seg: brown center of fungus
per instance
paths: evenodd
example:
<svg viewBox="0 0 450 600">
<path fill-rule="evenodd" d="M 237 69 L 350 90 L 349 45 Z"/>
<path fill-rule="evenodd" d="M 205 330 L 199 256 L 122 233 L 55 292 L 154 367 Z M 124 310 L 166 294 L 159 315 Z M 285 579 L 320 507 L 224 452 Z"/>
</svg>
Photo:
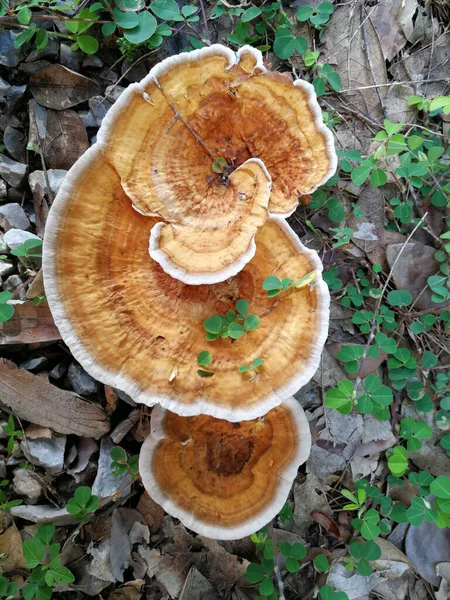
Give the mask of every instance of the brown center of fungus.
<svg viewBox="0 0 450 600">
<path fill-rule="evenodd" d="M 207 459 L 208 469 L 217 473 L 222 476 L 227 477 L 231 475 L 236 475 L 240 473 L 250 458 L 253 447 L 253 441 L 238 435 L 224 435 L 207 441 Z"/>
</svg>

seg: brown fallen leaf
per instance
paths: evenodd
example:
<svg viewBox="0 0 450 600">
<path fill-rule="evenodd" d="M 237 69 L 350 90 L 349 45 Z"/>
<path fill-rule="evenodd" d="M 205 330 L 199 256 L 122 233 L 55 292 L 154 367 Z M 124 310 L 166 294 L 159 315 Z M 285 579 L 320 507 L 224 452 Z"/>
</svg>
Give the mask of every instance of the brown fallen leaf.
<svg viewBox="0 0 450 600">
<path fill-rule="evenodd" d="M 401 49 L 405 46 L 407 41 L 400 23 L 400 17 L 404 3 L 402 0 L 378 0 L 375 10 L 371 14 L 370 19 L 377 33 L 385 60 L 391 61 Z"/>
<path fill-rule="evenodd" d="M 328 51 L 325 55 L 324 61 L 336 66 L 341 77 L 342 89 L 351 89 L 355 91 L 340 94 L 340 98 L 346 103 L 354 106 L 365 114 L 374 118 L 382 118 L 382 108 L 380 99 L 386 96 L 387 88 L 365 87 L 388 83 L 385 62 L 378 37 L 370 19 L 361 18 L 360 3 L 353 4 L 341 6 L 334 12 L 327 27 L 323 33 L 322 39 Z M 372 7 L 366 7 L 366 14 L 370 14 Z"/>
<path fill-rule="evenodd" d="M 126 585 L 120 588 L 113 591 L 109 596 L 108 600 L 139 600 L 142 595 L 141 589 L 145 583 L 144 580 L 135 580 L 134 582 L 130 582 Z"/>
<path fill-rule="evenodd" d="M 311 515 L 312 519 L 318 523 L 327 531 L 330 531 L 338 538 L 342 537 L 338 525 L 334 519 L 328 515 L 322 512 L 318 511 L 312 511 Z"/>
<path fill-rule="evenodd" d="M 38 236 L 43 237 L 45 230 L 45 225 L 47 218 L 49 210 L 48 204 L 45 196 L 44 191 L 39 183 L 36 183 L 33 192 L 33 204 L 35 213 L 36 227 L 36 231 Z"/>
<path fill-rule="evenodd" d="M 75 72 L 59 64 L 53 64 L 33 74 L 30 78 L 30 86 L 31 92 L 35 100 L 44 107 L 56 110 L 64 110 L 86 101 L 90 98 L 100 93 L 100 89 L 96 83 L 90 79 Z"/>
<path fill-rule="evenodd" d="M 43 273 L 42 268 L 30 284 L 28 288 L 26 293 L 26 297 L 31 300 L 39 296 L 44 295 L 45 291 L 44 288 L 43 277 Z"/>
<path fill-rule="evenodd" d="M 90 437 L 97 439 L 109 431 L 110 425 L 101 407 L 90 403 L 80 398 L 75 394 L 58 388 L 50 384 L 45 375 L 41 377 L 19 368 L 12 362 L 5 359 L 0 359 L 0 394 L 1 402 L 14 412 L 17 416 L 30 422 L 47 427 L 58 433 Z"/>
<path fill-rule="evenodd" d="M 137 509 L 144 517 L 146 522 L 149 527 L 159 526 L 164 516 L 164 511 L 161 506 L 154 502 L 147 492 L 145 491 L 141 496 L 137 505 Z"/>
<path fill-rule="evenodd" d="M 2 560 L 2 572 L 7 573 L 16 569 L 23 568 L 26 562 L 22 550 L 22 540 L 19 532 L 15 524 L 11 525 L 4 533 L 0 535 L 0 554 L 4 554 L 6 555 Z"/>
<path fill-rule="evenodd" d="M 89 147 L 89 142 L 85 126 L 77 113 L 71 110 L 57 111 L 49 110 L 47 117 L 47 126 L 46 135 L 44 143 L 44 154 L 47 166 L 51 168 L 68 170 L 76 161 Z"/>
<path fill-rule="evenodd" d="M 10 320 L 0 324 L 0 345 L 19 343 L 31 343 L 53 341 L 61 339 L 59 332 L 55 325 L 49 308 L 47 302 L 41 302 L 38 306 L 34 306 L 32 302 L 18 302 L 13 305 L 15 310 L 13 316 Z"/>
</svg>

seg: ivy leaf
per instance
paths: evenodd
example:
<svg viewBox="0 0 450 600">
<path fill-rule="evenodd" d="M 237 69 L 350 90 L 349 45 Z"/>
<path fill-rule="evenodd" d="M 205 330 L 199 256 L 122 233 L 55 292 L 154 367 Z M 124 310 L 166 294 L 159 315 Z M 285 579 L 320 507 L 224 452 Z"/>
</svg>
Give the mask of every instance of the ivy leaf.
<svg viewBox="0 0 450 600">
<path fill-rule="evenodd" d="M 155 0 L 151 3 L 150 8 L 155 15 L 164 21 L 171 21 L 180 19 L 178 3 L 174 0 Z"/>
<path fill-rule="evenodd" d="M 413 301 L 412 296 L 410 292 L 406 290 L 393 290 L 388 293 L 387 298 L 388 302 L 393 306 L 408 306 Z"/>
<path fill-rule="evenodd" d="M 153 35 L 155 31 L 157 26 L 157 22 L 153 15 L 149 11 L 145 11 L 138 14 L 139 22 L 137 26 L 132 29 L 124 30 L 124 37 L 130 42 L 137 45 L 142 43 L 149 39 Z"/>
<path fill-rule="evenodd" d="M 257 328 L 260 324 L 261 320 L 259 316 L 255 314 L 248 314 L 245 318 L 244 323 L 244 327 L 246 331 L 251 331 Z"/>
<path fill-rule="evenodd" d="M 212 355 L 209 351 L 205 350 L 203 350 L 198 354 L 197 358 L 197 362 L 199 366 L 207 366 L 211 363 L 213 359 Z"/>
</svg>

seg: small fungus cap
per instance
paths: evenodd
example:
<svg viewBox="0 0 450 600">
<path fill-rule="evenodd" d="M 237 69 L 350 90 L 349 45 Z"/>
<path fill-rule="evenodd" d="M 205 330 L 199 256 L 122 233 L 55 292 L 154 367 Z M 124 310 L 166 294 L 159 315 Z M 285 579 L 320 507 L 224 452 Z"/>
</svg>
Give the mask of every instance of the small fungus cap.
<svg viewBox="0 0 450 600">
<path fill-rule="evenodd" d="M 263 64 L 261 51 L 248 47 L 241 48 L 237 54 L 222 45 L 213 46 L 171 57 L 157 64 L 142 81 L 127 88 L 104 119 L 97 139 L 104 156 L 119 174 L 123 188 L 137 210 L 148 216 L 158 217 L 162 222 L 151 235 L 150 254 L 170 275 L 190 284 L 218 283 L 237 273 L 254 255 L 254 237 L 269 213 L 286 216 L 295 210 L 299 197 L 312 191 L 335 172 L 336 162 L 332 134 L 322 121 L 322 116 L 313 87 L 304 81 L 293 82 L 288 76 L 268 71 Z"/>
<path fill-rule="evenodd" d="M 47 298 L 57 327 L 74 356 L 95 379 L 127 392 L 136 402 L 152 405 L 159 403 L 173 412 L 186 416 L 202 413 L 232 421 L 252 419 L 265 414 L 308 382 L 318 367 L 328 330 L 329 291 L 321 276 L 322 264 L 316 252 L 304 247 L 284 219 L 271 216 L 257 232 L 255 255 L 239 273 L 224 282 L 211 285 L 188 285 L 168 275 L 147 253 L 150 230 L 164 221 L 143 215 L 134 210 L 120 183 L 120 176 L 97 147 L 92 147 L 76 164 L 68 174 L 54 202 L 47 221 L 43 252 L 44 281 Z M 260 326 L 232 342 L 230 338 L 207 342 L 203 322 L 214 314 L 224 315 L 234 308 L 239 299 L 249 300 L 250 312 L 261 316 Z M 268 275 L 297 278 L 316 271 L 315 285 L 283 292 L 280 303 L 272 309 L 275 299 L 268 298 L 261 285 Z M 213 354 L 213 376 L 205 378 L 198 375 L 197 355 L 207 349 Z M 258 357 L 264 360 L 255 380 L 250 373 L 239 373 L 241 365 L 250 365 Z"/>
<path fill-rule="evenodd" d="M 181 417 L 158 406 L 152 410 L 151 433 L 142 446 L 139 461 L 139 471 L 144 485 L 150 496 L 171 515 L 181 520 L 186 527 L 204 536 L 225 540 L 240 539 L 260 529 L 276 516 L 286 501 L 299 466 L 307 460 L 311 446 L 311 436 L 308 422 L 302 408 L 294 398 L 290 398 L 260 419 L 234 423 L 203 415 L 192 417 Z"/>
</svg>

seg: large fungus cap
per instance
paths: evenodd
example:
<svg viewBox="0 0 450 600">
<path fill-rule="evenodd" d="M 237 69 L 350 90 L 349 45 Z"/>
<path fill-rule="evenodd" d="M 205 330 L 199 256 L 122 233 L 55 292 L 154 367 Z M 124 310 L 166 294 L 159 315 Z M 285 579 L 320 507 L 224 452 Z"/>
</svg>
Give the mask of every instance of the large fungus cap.
<svg viewBox="0 0 450 600">
<path fill-rule="evenodd" d="M 286 216 L 294 211 L 300 195 L 310 192 L 334 174 L 336 163 L 332 134 L 324 125 L 313 87 L 304 81 L 292 82 L 288 76 L 268 71 L 263 64 L 261 52 L 246 46 L 236 53 L 219 44 L 210 47 L 168 58 L 155 66 L 144 80 L 128 87 L 106 116 L 98 135 L 98 142 L 105 156 L 120 176 L 122 186 L 138 211 L 165 220 L 152 235 L 151 254 L 169 274 L 189 284 L 216 283 L 236 274 L 254 255 L 253 237 L 265 220 L 267 203 L 270 213 Z M 256 187 L 248 176 L 248 159 L 261 159 L 250 164 Z M 269 201 L 270 176 L 274 183 Z"/>
<path fill-rule="evenodd" d="M 181 417 L 158 406 L 152 410 L 151 433 L 140 450 L 139 471 L 144 485 L 150 496 L 170 514 L 182 521 L 185 526 L 207 537 L 219 539 L 239 539 L 256 531 L 273 519 L 285 503 L 299 467 L 309 457 L 311 438 L 308 421 L 300 405 L 292 397 L 260 419 L 234 423 L 202 415 L 194 417 Z"/>
<path fill-rule="evenodd" d="M 45 290 L 57 327 L 75 357 L 94 378 L 128 393 L 135 401 L 151 405 L 158 403 L 181 415 L 207 414 L 233 421 L 256 418 L 277 405 L 307 383 L 317 369 L 328 329 L 329 292 L 321 276 L 322 265 L 317 253 L 304 247 L 284 219 L 271 218 L 257 231 L 255 256 L 234 278 L 214 285 L 188 285 L 168 275 L 148 254 L 149 231 L 160 221 L 137 213 L 121 187 L 119 175 L 97 148 L 91 148 L 67 175 L 47 219 L 43 258 Z M 251 312 L 263 316 L 259 327 L 232 342 L 229 338 L 206 342 L 203 322 L 211 316 L 233 310 L 238 299 L 249 300 Z M 280 277 L 300 277 L 316 270 L 316 285 L 284 292 L 280 304 L 268 312 L 276 300 L 268 298 L 261 286 L 265 278 L 274 273 Z M 214 376 L 205 378 L 198 375 L 197 354 L 206 349 L 212 353 Z M 239 368 L 259 357 L 265 360 L 256 379 L 249 373 L 239 373 Z"/>
</svg>

